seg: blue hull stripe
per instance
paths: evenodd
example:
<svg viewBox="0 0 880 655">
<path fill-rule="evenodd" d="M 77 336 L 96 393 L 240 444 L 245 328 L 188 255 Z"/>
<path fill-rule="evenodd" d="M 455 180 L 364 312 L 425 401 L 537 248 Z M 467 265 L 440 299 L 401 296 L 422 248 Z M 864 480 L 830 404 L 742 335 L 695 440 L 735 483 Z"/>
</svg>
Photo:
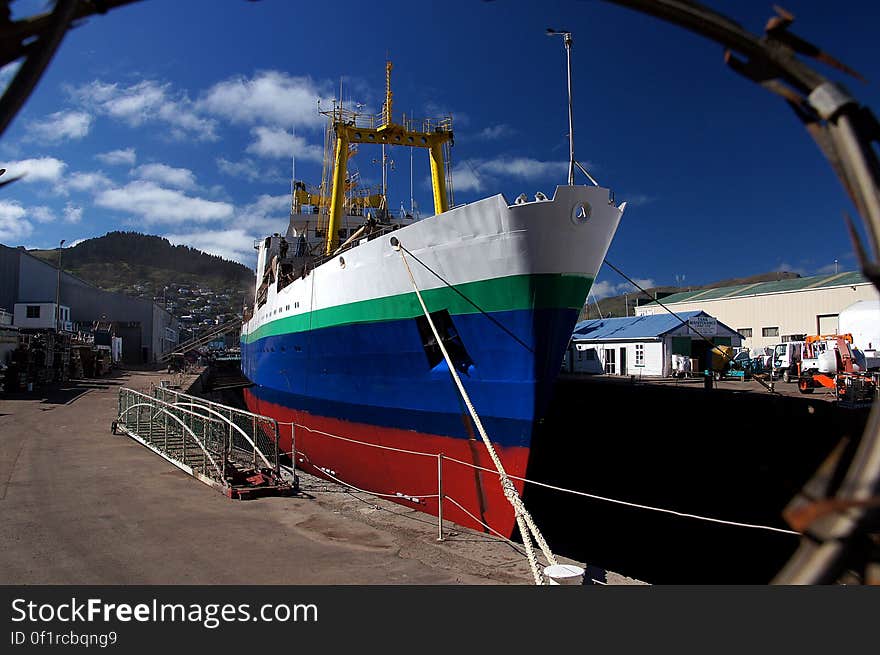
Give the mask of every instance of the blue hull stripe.
<svg viewBox="0 0 880 655">
<path fill-rule="evenodd" d="M 367 424 L 413 430 L 424 433 L 463 438 L 470 437 L 461 416 L 467 413 L 443 362 L 431 369 L 415 319 L 338 326 L 305 332 L 272 336 L 247 344 L 242 341 L 242 367 L 246 376 L 258 385 L 251 390 L 258 398 L 309 413 Z M 567 309 L 497 311 L 488 316 L 481 314 L 458 314 L 451 318 L 473 364 L 461 377 L 475 406 L 493 440 L 504 446 L 529 446 L 534 419 L 543 415 L 579 310 Z"/>
</svg>

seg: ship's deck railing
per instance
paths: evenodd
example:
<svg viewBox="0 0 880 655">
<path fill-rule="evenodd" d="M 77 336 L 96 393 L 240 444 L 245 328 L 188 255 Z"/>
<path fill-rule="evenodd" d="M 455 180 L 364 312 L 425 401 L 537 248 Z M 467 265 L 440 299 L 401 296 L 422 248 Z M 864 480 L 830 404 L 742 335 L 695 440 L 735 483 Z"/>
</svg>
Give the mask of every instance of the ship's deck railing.
<svg viewBox="0 0 880 655">
<path fill-rule="evenodd" d="M 370 129 L 379 129 L 387 124 L 385 114 L 367 114 L 337 107 L 332 110 L 323 113 L 336 122 L 340 122 L 357 128 Z M 452 116 L 428 118 L 414 118 L 404 115 L 399 125 L 408 131 L 425 133 L 446 132 L 452 132 Z"/>
<path fill-rule="evenodd" d="M 363 239 L 370 240 L 383 236 L 399 229 L 404 226 L 400 224 L 389 224 L 381 227 L 363 236 L 363 237 L 343 246 L 332 254 L 326 255 L 321 255 L 313 259 L 312 268 L 315 268 L 328 261 L 359 245 Z"/>
</svg>

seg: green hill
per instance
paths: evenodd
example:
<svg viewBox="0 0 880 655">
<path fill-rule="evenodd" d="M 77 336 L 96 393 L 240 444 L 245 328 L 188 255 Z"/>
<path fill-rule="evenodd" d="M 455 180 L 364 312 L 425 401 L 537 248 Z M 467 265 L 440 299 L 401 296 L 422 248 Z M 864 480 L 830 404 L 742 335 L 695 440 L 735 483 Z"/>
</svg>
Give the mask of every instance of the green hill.
<svg viewBox="0 0 880 655">
<path fill-rule="evenodd" d="M 86 240 L 63 251 L 62 265 L 64 270 L 104 289 L 166 303 L 175 315 L 194 317 L 186 320 L 198 323 L 217 318 L 228 318 L 241 313 L 242 305 L 252 297 L 254 285 L 254 272 L 248 267 L 184 245 L 172 245 L 168 240 L 161 237 L 131 232 L 116 232 Z M 31 254 L 56 264 L 59 256 L 58 250 L 30 250 Z"/>
</svg>

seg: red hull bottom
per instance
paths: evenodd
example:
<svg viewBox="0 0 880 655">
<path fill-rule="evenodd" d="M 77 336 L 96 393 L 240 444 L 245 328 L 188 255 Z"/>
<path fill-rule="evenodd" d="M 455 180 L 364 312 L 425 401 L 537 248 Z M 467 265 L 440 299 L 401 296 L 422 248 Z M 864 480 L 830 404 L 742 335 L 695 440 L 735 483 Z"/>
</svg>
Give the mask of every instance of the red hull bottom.
<svg viewBox="0 0 880 655">
<path fill-rule="evenodd" d="M 512 507 L 503 494 L 495 468 L 482 442 L 351 422 L 311 414 L 261 400 L 246 390 L 245 399 L 250 411 L 275 418 L 280 424 L 280 450 L 291 453 L 291 423 L 297 423 L 296 438 L 296 467 L 324 478 L 339 481 L 369 492 L 386 495 L 395 502 L 436 516 L 438 512 L 438 454 L 443 454 L 442 477 L 444 502 L 443 517 L 457 524 L 486 532 L 485 524 L 506 537 L 512 536 L 515 519 Z M 502 448 L 496 445 L 496 450 L 508 474 L 524 478 L 530 449 L 522 447 Z M 513 480 L 521 495 L 524 483 Z M 482 467 L 490 471 L 480 471 L 472 466 Z"/>
</svg>

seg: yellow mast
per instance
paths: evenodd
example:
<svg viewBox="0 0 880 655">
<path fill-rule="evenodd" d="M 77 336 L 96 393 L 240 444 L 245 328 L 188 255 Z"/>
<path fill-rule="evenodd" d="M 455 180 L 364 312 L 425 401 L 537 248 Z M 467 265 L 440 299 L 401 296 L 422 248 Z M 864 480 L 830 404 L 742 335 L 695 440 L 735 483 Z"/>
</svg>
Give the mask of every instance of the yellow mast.
<svg viewBox="0 0 880 655">
<path fill-rule="evenodd" d="M 322 112 L 329 117 L 336 136 L 334 165 L 330 198 L 330 213 L 325 253 L 329 255 L 334 252 L 338 244 L 338 231 L 341 226 L 348 155 L 349 144 L 367 143 L 425 148 L 429 150 L 435 213 L 440 214 L 448 210 L 449 204 L 445 179 L 444 144 L 453 142 L 452 122 L 449 117 L 437 120 L 426 119 L 419 125 L 411 119 L 404 117 L 403 124 L 393 123 L 391 80 L 392 64 L 389 60 L 386 64 L 386 98 L 381 117 L 361 115 L 337 106 L 332 111 Z"/>
</svg>

